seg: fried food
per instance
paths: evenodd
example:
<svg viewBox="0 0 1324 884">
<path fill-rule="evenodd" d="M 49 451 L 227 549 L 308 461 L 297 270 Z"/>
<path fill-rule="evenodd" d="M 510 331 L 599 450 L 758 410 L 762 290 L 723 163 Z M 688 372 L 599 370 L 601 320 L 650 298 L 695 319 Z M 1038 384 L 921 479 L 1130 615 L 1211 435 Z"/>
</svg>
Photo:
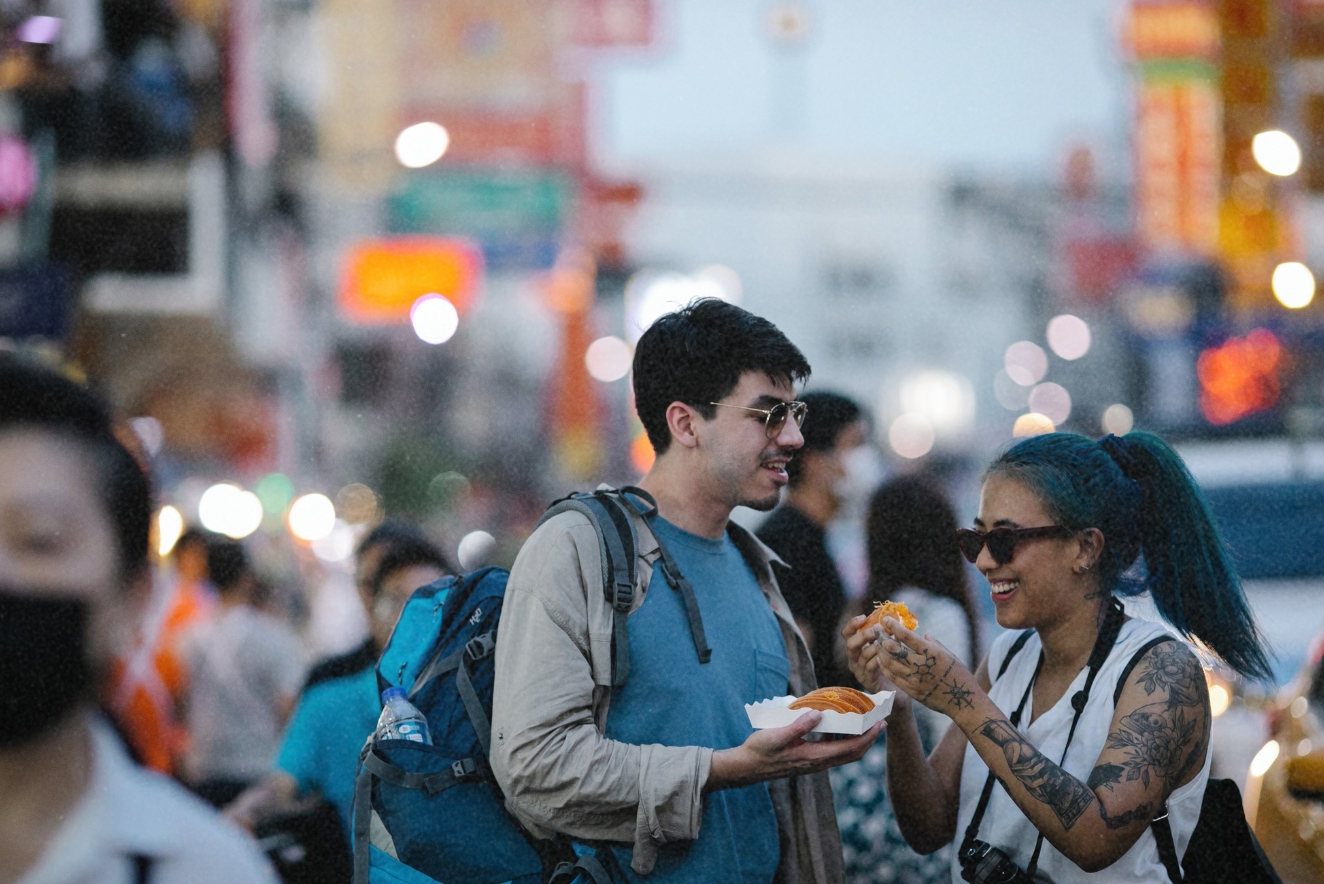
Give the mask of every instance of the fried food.
<svg viewBox="0 0 1324 884">
<path fill-rule="evenodd" d="M 896 619 L 908 630 L 915 631 L 918 625 L 918 621 L 903 602 L 894 602 L 890 600 L 882 603 L 875 603 L 875 609 L 869 616 L 862 628 L 867 629 L 876 625 L 881 625 L 882 620 L 886 617 L 892 617 Z"/>
<path fill-rule="evenodd" d="M 857 690 L 845 687 L 817 688 L 788 705 L 790 709 L 815 709 L 821 711 L 829 711 L 864 714 L 874 709 L 874 703 L 868 696 Z"/>
</svg>

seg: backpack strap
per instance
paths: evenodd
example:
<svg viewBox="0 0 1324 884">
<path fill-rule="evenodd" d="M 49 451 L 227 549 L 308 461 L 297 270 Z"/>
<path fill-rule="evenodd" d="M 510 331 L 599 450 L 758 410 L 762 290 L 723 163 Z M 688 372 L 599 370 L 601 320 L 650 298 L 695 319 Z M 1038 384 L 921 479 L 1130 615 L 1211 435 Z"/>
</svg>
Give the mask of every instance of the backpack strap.
<svg viewBox="0 0 1324 884">
<path fill-rule="evenodd" d="M 452 671 L 456 673 L 457 690 L 476 733 L 485 756 L 490 756 L 490 737 L 491 725 L 482 703 L 475 690 L 468 669 L 469 665 L 480 661 L 493 653 L 496 646 L 496 636 L 492 631 L 472 638 L 463 648 L 444 657 L 435 657 L 415 680 L 407 695 L 411 700 L 425 686 L 433 680 Z"/>
<path fill-rule="evenodd" d="M 138 853 L 128 855 L 133 868 L 133 878 L 134 884 L 149 884 L 152 877 L 152 871 L 155 865 L 155 858 L 150 855 Z"/>
<path fill-rule="evenodd" d="M 601 861 L 594 854 L 586 854 L 578 857 L 576 863 L 562 862 L 556 866 L 547 884 L 613 884 L 613 880 Z"/>
<path fill-rule="evenodd" d="M 637 572 L 637 536 L 631 519 L 620 503 L 620 493 L 600 491 L 589 494 L 579 493 L 553 503 L 539 520 L 539 525 L 560 514 L 569 511 L 579 512 L 588 518 L 598 537 L 605 598 L 613 609 L 612 672 L 612 687 L 623 687 L 629 675 L 629 637 L 626 619 L 633 606 Z"/>
<path fill-rule="evenodd" d="M 711 659 L 711 650 L 708 645 L 699 607 L 692 585 L 680 570 L 656 531 L 652 531 L 650 520 L 658 516 L 656 500 L 646 491 L 635 486 L 626 486 L 619 490 L 619 498 L 634 512 L 648 523 L 659 552 L 664 579 L 681 596 L 695 649 L 700 664 L 707 664 Z M 641 506 L 633 498 L 641 499 L 647 506 Z"/>
</svg>

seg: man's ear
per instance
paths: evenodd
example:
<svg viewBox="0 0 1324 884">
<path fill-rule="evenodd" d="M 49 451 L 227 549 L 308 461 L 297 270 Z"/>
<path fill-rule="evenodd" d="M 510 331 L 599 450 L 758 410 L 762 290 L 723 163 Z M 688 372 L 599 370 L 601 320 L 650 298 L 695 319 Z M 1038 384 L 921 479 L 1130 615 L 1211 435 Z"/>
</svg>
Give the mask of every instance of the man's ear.
<svg viewBox="0 0 1324 884">
<path fill-rule="evenodd" d="M 674 442 L 684 447 L 692 449 L 697 447 L 698 443 L 696 423 L 703 419 L 692 407 L 680 401 L 674 401 L 667 407 L 666 416 L 668 427 Z"/>
</svg>

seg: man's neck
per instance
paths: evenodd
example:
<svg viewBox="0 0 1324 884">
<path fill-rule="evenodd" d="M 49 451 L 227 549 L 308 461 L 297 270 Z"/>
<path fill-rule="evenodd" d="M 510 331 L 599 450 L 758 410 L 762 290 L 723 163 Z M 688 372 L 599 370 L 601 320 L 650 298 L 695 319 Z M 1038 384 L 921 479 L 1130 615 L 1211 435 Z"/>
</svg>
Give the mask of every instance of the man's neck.
<svg viewBox="0 0 1324 884">
<path fill-rule="evenodd" d="M 657 457 L 652 470 L 639 482 L 639 487 L 651 494 L 657 502 L 659 515 L 681 529 L 700 536 L 718 539 L 724 536 L 733 506 L 726 502 L 713 499 L 709 493 L 702 476 L 682 464 L 678 458 L 665 456 Z"/>
<path fill-rule="evenodd" d="M 0 884 L 16 881 L 35 864 L 73 807 L 88 789 L 91 780 L 93 755 L 91 735 L 85 712 L 71 716 L 54 730 L 32 745 L 0 750 Z"/>
<path fill-rule="evenodd" d="M 839 505 L 836 497 L 830 490 L 808 484 L 792 485 L 787 493 L 786 504 L 798 510 L 820 528 L 825 528 L 836 515 Z"/>
</svg>

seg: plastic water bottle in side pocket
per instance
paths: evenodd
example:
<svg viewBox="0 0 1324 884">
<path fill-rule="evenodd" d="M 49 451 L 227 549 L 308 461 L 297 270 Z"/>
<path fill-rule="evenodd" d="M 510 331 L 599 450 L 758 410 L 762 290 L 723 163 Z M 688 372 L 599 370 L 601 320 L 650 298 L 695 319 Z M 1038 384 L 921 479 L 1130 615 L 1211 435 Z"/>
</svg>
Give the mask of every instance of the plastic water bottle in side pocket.
<svg viewBox="0 0 1324 884">
<path fill-rule="evenodd" d="M 407 698 L 406 690 L 399 687 L 390 687 L 382 692 L 383 709 L 375 733 L 375 740 L 402 740 L 433 745 L 426 718 Z"/>
</svg>

